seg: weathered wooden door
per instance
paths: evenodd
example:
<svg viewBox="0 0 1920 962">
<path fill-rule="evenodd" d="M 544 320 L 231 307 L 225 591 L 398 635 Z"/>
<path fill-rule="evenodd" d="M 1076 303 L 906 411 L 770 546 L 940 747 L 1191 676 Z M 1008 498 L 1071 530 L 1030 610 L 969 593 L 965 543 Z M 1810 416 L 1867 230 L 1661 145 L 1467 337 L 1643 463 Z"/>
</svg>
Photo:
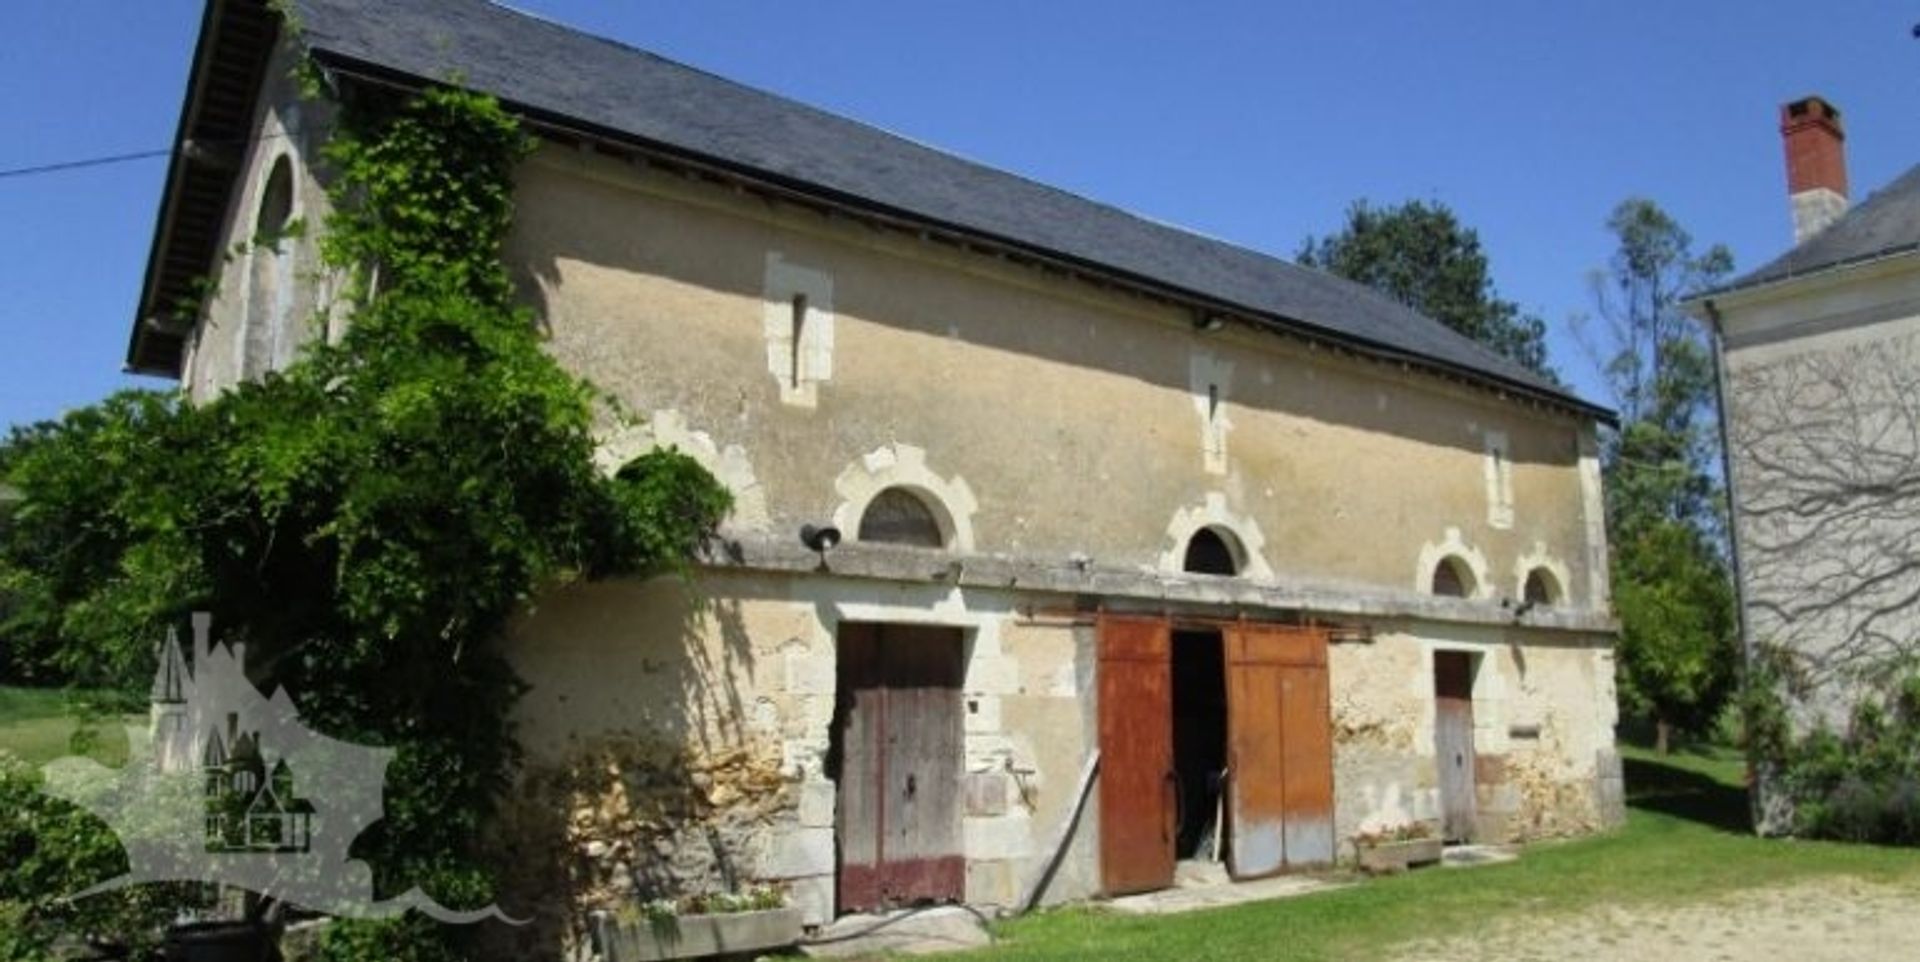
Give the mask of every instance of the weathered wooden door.
<svg viewBox="0 0 1920 962">
<path fill-rule="evenodd" d="M 1227 808 L 1231 836 L 1229 870 L 1235 878 L 1255 878 L 1294 868 L 1331 863 L 1334 856 L 1332 746 L 1325 634 L 1322 630 L 1245 624 L 1227 629 L 1228 755 Z"/>
<path fill-rule="evenodd" d="M 1473 836 L 1476 815 L 1475 754 L 1473 740 L 1472 680 L 1473 674 L 1472 656 L 1464 652 L 1436 651 L 1434 657 L 1436 707 L 1435 744 L 1444 838 L 1449 841 L 1467 841 Z"/>
<path fill-rule="evenodd" d="M 1099 623 L 1098 708 L 1101 758 L 1099 779 L 1101 860 L 1104 890 L 1113 895 L 1159 889 L 1172 885 L 1175 859 L 1174 793 L 1178 790 L 1172 758 L 1171 631 L 1167 620 L 1104 616 Z"/>
<path fill-rule="evenodd" d="M 959 630 L 919 626 L 847 624 L 839 632 L 838 805 L 839 908 L 842 912 L 865 911 L 894 905 L 963 900 L 965 875 L 960 832 L 963 721 L 961 691 L 964 672 L 964 642 Z"/>
</svg>

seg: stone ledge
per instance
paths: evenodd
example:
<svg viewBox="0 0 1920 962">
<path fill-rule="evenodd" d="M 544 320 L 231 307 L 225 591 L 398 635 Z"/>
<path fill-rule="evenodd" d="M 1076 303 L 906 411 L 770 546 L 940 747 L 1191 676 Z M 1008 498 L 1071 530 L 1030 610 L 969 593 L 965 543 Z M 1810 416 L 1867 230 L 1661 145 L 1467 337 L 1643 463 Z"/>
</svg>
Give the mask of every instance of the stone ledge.
<svg viewBox="0 0 1920 962">
<path fill-rule="evenodd" d="M 1238 612 L 1305 612 L 1317 615 L 1417 619 L 1441 622 L 1608 635 L 1617 633 L 1617 623 L 1609 614 L 1588 609 L 1536 609 L 1519 616 L 1497 602 L 1444 598 L 1371 585 L 1280 574 L 1266 580 L 1193 575 L 1044 561 L 989 554 L 962 554 L 890 545 L 843 543 L 820 557 L 793 539 L 738 534 L 711 545 L 699 561 L 710 568 L 826 575 L 871 580 L 1091 596 L 1117 602 L 1115 611 L 1132 605 L 1145 609 L 1170 603 Z"/>
<path fill-rule="evenodd" d="M 802 913 L 796 908 L 782 908 L 730 914 L 694 915 L 668 919 L 656 924 L 644 918 L 629 922 L 607 913 L 598 914 L 594 919 L 597 940 L 608 962 L 641 962 L 737 954 L 784 948 L 798 943 L 802 928 Z"/>
</svg>

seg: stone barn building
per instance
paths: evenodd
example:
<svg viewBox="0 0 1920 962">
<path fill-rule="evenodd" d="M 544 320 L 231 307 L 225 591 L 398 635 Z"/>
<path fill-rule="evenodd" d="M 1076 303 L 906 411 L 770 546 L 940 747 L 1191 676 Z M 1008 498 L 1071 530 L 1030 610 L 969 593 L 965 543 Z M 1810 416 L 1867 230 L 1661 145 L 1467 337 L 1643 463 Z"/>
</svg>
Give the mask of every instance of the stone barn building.
<svg viewBox="0 0 1920 962">
<path fill-rule="evenodd" d="M 735 495 L 723 542 L 692 578 L 601 582 L 542 597 L 515 625 L 510 646 L 528 689 L 517 718 L 527 758 L 506 843 L 538 898 L 506 907 L 577 928 L 585 912 L 655 895 L 776 882 L 815 924 L 855 910 L 929 900 L 1003 906 L 1152 890 L 1173 883 L 1178 862 L 1218 860 L 1243 879 L 1352 859 L 1356 836 L 1417 826 L 1455 840 L 1503 841 L 1595 831 L 1622 818 L 1597 427 L 1611 415 L 1369 289 L 1174 228 L 535 17 L 474 0 L 295 0 L 296 29 L 253 0 L 211 0 L 197 53 L 129 362 L 203 398 L 293 359 L 302 341 L 335 333 L 313 230 L 223 261 L 231 244 L 296 219 L 323 224 L 327 102 L 305 98 L 289 71 L 306 56 L 332 91 L 458 81 L 501 98 L 542 141 L 517 174 L 517 217 L 506 254 L 559 359 L 641 416 L 603 429 L 608 467 L 664 444 L 698 457 Z M 219 292 L 184 323 L 169 320 L 210 272 Z"/>
</svg>

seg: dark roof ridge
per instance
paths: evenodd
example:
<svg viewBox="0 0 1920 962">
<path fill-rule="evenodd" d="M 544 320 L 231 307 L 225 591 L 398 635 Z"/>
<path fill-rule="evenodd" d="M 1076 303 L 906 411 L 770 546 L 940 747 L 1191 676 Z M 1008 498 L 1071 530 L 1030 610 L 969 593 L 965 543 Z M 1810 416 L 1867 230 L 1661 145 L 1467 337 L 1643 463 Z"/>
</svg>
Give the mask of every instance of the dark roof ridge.
<svg viewBox="0 0 1920 962">
<path fill-rule="evenodd" d="M 1035 188 L 1064 196 L 1079 202 L 1098 206 L 1157 228 L 1175 231 L 1258 254 L 1286 267 L 1305 270 L 1316 270 L 1267 253 L 1242 242 L 1234 241 L 1209 232 L 1148 214 L 996 164 L 953 148 L 858 117 L 811 104 L 618 39 L 595 34 L 558 18 L 525 9 L 503 0 L 476 0 L 569 33 L 603 43 L 627 53 L 639 55 L 671 68 L 696 73 L 750 95 L 775 98 L 826 119 L 861 127 L 880 135 L 905 141 L 917 147 L 1022 181 Z M 1329 272 L 1319 271 L 1338 280 L 1347 280 Z M 1379 293 L 1363 285 L 1359 286 L 1369 293 Z"/>
</svg>

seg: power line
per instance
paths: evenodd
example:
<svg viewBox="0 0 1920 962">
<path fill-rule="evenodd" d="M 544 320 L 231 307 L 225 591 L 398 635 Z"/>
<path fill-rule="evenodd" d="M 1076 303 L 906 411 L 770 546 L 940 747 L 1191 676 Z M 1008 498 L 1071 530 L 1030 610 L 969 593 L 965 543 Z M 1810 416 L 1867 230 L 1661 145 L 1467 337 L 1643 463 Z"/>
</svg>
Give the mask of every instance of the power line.
<svg viewBox="0 0 1920 962">
<path fill-rule="evenodd" d="M 0 170 L 0 179 L 39 175 L 165 157 L 175 152 L 171 147 L 113 155 L 106 155 L 47 164 Z M 186 146 L 211 147 L 215 146 L 242 147 L 267 141 L 295 136 L 301 131 L 280 131 L 256 137 L 225 139 L 196 139 Z"/>
<path fill-rule="evenodd" d="M 104 156 L 33 166 L 0 170 L 0 179 L 38 175 L 164 157 L 172 153 L 171 149 L 162 149 Z"/>
</svg>

